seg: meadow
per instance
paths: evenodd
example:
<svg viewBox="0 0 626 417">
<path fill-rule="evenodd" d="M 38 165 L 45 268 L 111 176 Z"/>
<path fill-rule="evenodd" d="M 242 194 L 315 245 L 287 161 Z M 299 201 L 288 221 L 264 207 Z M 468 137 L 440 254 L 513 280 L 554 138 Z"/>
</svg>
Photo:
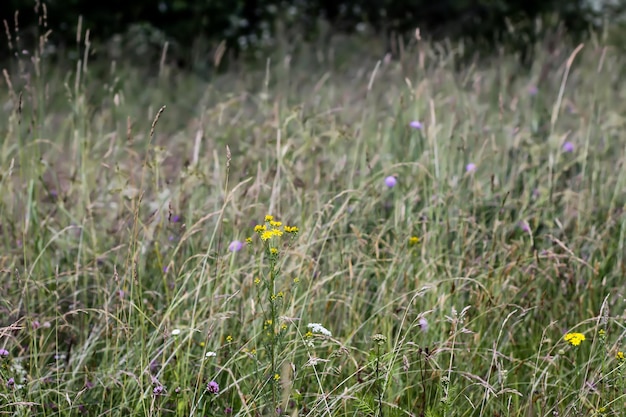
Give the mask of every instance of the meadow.
<svg viewBox="0 0 626 417">
<path fill-rule="evenodd" d="M 626 416 L 626 296 L 625 292 L 626 170 L 624 55 L 595 35 L 582 44 L 537 45 L 533 64 L 524 68 L 513 55 L 500 54 L 462 62 L 463 44 L 414 41 L 391 60 L 377 39 L 336 37 L 330 44 L 282 47 L 259 64 L 234 63 L 230 70 L 208 76 L 179 70 L 164 57 L 136 65 L 129 59 L 108 60 L 81 38 L 73 59 L 48 56 L 43 42 L 23 51 L 13 44 L 17 56 L 3 65 L 0 162 L 0 415 L 23 416 L 477 416 Z"/>
</svg>

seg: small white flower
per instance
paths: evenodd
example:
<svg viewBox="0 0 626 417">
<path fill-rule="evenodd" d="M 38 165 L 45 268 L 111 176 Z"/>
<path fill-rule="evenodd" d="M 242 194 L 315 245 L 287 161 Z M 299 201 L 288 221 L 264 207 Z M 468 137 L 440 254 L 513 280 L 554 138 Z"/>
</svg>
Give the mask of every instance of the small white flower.
<svg viewBox="0 0 626 417">
<path fill-rule="evenodd" d="M 216 352 L 212 351 L 208 351 L 207 353 L 206 351 L 205 357 L 208 358 L 212 357 L 216 357 Z"/>
<path fill-rule="evenodd" d="M 310 323 L 306 326 L 314 333 L 317 333 L 330 337 L 332 336 L 332 333 L 323 326 L 322 324 L 318 323 Z"/>
<path fill-rule="evenodd" d="M 181 330 L 179 329 L 173 329 L 171 333 L 171 335 L 176 336 L 180 334 L 181 332 Z"/>
</svg>

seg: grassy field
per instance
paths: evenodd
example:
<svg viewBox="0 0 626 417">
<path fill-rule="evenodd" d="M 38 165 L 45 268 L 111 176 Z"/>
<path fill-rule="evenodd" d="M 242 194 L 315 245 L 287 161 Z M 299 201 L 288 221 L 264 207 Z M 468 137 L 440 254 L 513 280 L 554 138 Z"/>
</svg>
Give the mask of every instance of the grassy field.
<svg viewBox="0 0 626 417">
<path fill-rule="evenodd" d="M 263 65 L 236 65 L 226 74 L 204 77 L 176 70 L 164 60 L 133 67 L 124 60 L 55 62 L 34 48 L 5 64 L 1 84 L 0 210 L 0 415 L 89 416 L 626 416 L 626 296 L 624 235 L 626 231 L 625 56 L 592 37 L 580 49 L 565 42 L 549 53 L 539 44 L 534 65 L 523 69 L 513 57 L 501 56 L 471 64 L 458 64 L 460 45 L 416 43 L 399 59 L 385 60 L 381 44 L 367 39 L 336 39 L 333 44 L 277 53 Z M 89 56 L 82 42 L 77 57 Z"/>
</svg>

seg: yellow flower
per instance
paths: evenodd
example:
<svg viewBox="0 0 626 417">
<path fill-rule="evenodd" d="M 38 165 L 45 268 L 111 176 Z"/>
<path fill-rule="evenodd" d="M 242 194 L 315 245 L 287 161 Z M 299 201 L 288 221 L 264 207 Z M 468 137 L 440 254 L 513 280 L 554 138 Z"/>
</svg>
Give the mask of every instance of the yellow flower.
<svg viewBox="0 0 626 417">
<path fill-rule="evenodd" d="M 273 221 L 274 217 L 273 216 L 268 214 L 269 215 L 266 215 L 264 219 L 266 221 L 264 222 L 269 222 Z"/>
<path fill-rule="evenodd" d="M 298 233 L 299 230 L 298 227 L 294 226 L 286 226 L 285 225 L 284 230 L 287 233 L 291 233 L 293 234 Z"/>
<path fill-rule="evenodd" d="M 281 380 L 280 379 L 280 376 L 277 372 L 274 376 L 274 380 L 277 381 Z"/>
<path fill-rule="evenodd" d="M 416 245 L 418 244 L 420 240 L 419 237 L 415 236 L 411 236 L 409 239 L 409 244 L 412 245 Z"/>
<path fill-rule="evenodd" d="M 623 351 L 618 351 L 616 357 L 618 361 L 624 361 L 626 358 L 626 357 Z"/>
<path fill-rule="evenodd" d="M 307 338 L 309 338 L 313 337 L 313 333 L 309 330 L 304 336 Z"/>
<path fill-rule="evenodd" d="M 273 220 L 269 222 L 271 227 L 277 228 L 281 226 L 282 224 L 282 222 L 277 221 L 273 221 Z"/>
<path fill-rule="evenodd" d="M 569 343 L 573 346 L 577 346 L 581 344 L 581 342 L 585 340 L 586 339 L 583 333 L 567 333 L 564 337 L 565 341 Z"/>
<path fill-rule="evenodd" d="M 264 232 L 266 230 L 266 226 L 264 225 L 257 225 L 254 227 L 254 231 L 258 233 Z"/>
<path fill-rule="evenodd" d="M 294 283 L 296 284 L 300 282 L 300 278 L 299 277 L 295 277 L 293 280 Z"/>
<path fill-rule="evenodd" d="M 278 249 L 276 248 L 270 248 L 270 253 L 273 255 L 277 255 L 278 253 Z"/>
<path fill-rule="evenodd" d="M 257 277 L 254 279 L 254 283 L 258 285 L 261 281 L 259 277 Z"/>
<path fill-rule="evenodd" d="M 246 239 L 246 243 L 251 244 L 252 242 L 252 237 L 247 237 Z"/>
<path fill-rule="evenodd" d="M 260 236 L 263 241 L 266 241 L 274 236 L 274 231 L 272 230 L 266 230 L 261 233 L 261 236 Z"/>
<path fill-rule="evenodd" d="M 229 334 L 226 338 L 227 343 L 232 343 L 233 339 L 234 338 L 230 335 Z"/>
</svg>

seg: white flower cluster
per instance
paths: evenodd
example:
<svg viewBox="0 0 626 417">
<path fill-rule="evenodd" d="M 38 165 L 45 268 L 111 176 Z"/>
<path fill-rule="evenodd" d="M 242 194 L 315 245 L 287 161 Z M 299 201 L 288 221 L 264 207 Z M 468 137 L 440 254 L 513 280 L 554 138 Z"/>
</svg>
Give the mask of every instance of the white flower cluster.
<svg viewBox="0 0 626 417">
<path fill-rule="evenodd" d="M 306 326 L 311 330 L 312 333 L 317 333 L 330 337 L 332 336 L 332 333 L 323 326 L 322 324 L 318 323 L 310 323 Z"/>
</svg>

